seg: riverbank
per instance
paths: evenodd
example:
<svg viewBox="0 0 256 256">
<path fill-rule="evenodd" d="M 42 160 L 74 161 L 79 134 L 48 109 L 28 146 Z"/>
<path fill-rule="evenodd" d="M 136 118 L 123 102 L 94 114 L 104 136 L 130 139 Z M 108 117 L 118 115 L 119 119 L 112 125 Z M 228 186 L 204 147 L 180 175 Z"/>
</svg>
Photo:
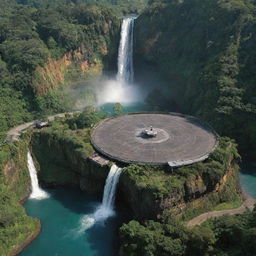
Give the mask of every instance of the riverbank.
<svg viewBox="0 0 256 256">
<path fill-rule="evenodd" d="M 35 231 L 31 234 L 22 242 L 14 246 L 8 255 L 9 256 L 16 256 L 18 254 L 31 244 L 34 239 L 40 234 L 41 230 L 41 223 L 39 219 L 37 219 L 37 227 Z"/>
</svg>

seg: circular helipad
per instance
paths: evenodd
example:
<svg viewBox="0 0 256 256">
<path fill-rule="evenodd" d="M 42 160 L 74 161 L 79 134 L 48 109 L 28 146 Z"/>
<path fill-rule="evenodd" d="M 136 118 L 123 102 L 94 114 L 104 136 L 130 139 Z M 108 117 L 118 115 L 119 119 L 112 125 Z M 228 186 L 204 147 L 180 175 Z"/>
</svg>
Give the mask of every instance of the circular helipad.
<svg viewBox="0 0 256 256">
<path fill-rule="evenodd" d="M 164 114 L 144 113 L 142 114 L 130 114 L 104 120 L 97 125 L 91 132 L 91 141 L 96 150 L 108 158 L 126 163 L 149 164 L 168 164 L 171 166 L 180 166 L 204 160 L 215 148 L 217 141 L 215 133 L 208 127 L 204 125 L 196 118 L 173 113 L 174 114 Z M 156 136 L 146 136 L 144 131 L 152 129 L 156 132 Z"/>
</svg>

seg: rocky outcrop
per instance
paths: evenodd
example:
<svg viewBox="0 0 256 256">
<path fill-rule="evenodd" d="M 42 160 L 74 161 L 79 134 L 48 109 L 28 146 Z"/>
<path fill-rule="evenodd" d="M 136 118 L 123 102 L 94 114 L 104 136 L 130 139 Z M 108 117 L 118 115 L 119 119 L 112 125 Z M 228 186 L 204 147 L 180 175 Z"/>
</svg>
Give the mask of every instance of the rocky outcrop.
<svg viewBox="0 0 256 256">
<path fill-rule="evenodd" d="M 109 171 L 109 165 L 101 166 L 89 160 L 86 153 L 81 153 L 77 148 L 75 144 L 73 144 L 71 140 L 59 139 L 50 133 L 34 133 L 32 137 L 31 144 L 32 151 L 37 164 L 40 181 L 46 186 L 61 186 L 65 185 L 74 186 L 79 186 L 84 191 L 88 193 L 102 193 L 104 188 L 105 181 Z"/>
<path fill-rule="evenodd" d="M 30 181 L 29 174 L 27 168 L 27 156 L 28 140 L 24 137 L 23 140 L 17 141 L 15 142 L 16 146 L 11 149 L 7 147 L 9 151 L 12 150 L 12 154 L 8 151 L 9 156 L 0 168 L 2 168 L 3 177 L 4 179 L 5 185 L 7 185 L 11 191 L 15 192 L 15 193 L 19 199 L 20 202 L 22 202 L 29 196 L 30 192 Z"/>
<path fill-rule="evenodd" d="M 158 219 L 164 212 L 176 218 L 187 219 L 203 212 L 210 210 L 219 204 L 225 202 L 230 202 L 241 199 L 241 192 L 239 182 L 239 167 L 236 162 L 239 157 L 237 153 L 236 146 L 232 141 L 227 138 L 220 138 L 218 146 L 208 159 L 203 162 L 182 167 L 172 170 L 167 167 L 141 166 L 129 166 L 125 168 L 120 180 L 120 190 L 123 198 L 131 208 L 136 219 L 140 220 L 149 219 Z"/>
<path fill-rule="evenodd" d="M 87 49 L 83 45 L 76 50 L 64 55 L 62 58 L 58 59 L 49 58 L 46 64 L 42 67 L 38 67 L 34 73 L 32 81 L 35 90 L 37 95 L 47 94 L 51 89 L 55 89 L 59 87 L 59 85 L 63 84 L 65 80 L 65 73 L 71 72 L 75 69 L 79 74 L 84 75 L 89 74 L 94 76 L 98 76 L 102 73 L 103 65 L 100 60 L 95 59 L 89 63 Z M 107 54 L 106 48 L 103 53 Z"/>
<path fill-rule="evenodd" d="M 232 167 L 227 169 L 225 174 L 213 187 L 208 181 L 208 185 L 200 175 L 193 175 L 184 180 L 181 177 L 179 186 L 174 187 L 170 187 L 168 192 L 161 196 L 157 188 L 153 188 L 149 186 L 142 186 L 138 185 L 129 172 L 124 172 L 120 180 L 120 190 L 123 198 L 130 207 L 132 209 L 134 217 L 139 220 L 150 219 L 158 219 L 164 212 L 168 211 L 173 217 L 182 218 L 184 214 L 188 210 L 193 210 L 200 212 L 205 210 L 201 207 L 209 208 L 213 207 L 222 202 L 231 200 L 240 194 L 240 190 L 238 176 L 238 166 L 234 163 Z"/>
</svg>

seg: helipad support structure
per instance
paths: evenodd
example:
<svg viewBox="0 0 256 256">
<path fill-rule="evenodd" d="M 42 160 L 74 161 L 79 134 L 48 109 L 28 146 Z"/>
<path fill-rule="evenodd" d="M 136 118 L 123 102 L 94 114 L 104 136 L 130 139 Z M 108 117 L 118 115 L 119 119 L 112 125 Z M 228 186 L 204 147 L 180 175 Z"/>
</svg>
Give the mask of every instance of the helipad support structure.
<svg viewBox="0 0 256 256">
<path fill-rule="evenodd" d="M 125 163 L 164 165 L 168 164 L 172 167 L 186 165 L 205 160 L 215 148 L 217 144 L 217 135 L 211 128 L 201 122 L 195 117 L 183 115 L 175 113 L 164 114 L 152 113 L 134 113 L 106 119 L 102 121 L 95 127 L 91 130 L 91 141 L 96 151 L 97 151 L 110 159 Z M 144 130 L 152 126 L 158 135 L 151 137 L 145 136 Z"/>
</svg>

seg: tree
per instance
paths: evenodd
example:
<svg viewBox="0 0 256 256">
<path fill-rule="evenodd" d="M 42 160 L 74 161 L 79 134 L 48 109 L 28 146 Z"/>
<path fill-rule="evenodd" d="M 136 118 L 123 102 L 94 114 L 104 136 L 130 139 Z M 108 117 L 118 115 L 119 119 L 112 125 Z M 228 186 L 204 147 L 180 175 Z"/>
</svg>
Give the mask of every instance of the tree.
<svg viewBox="0 0 256 256">
<path fill-rule="evenodd" d="M 116 115 L 120 115 L 123 109 L 123 107 L 120 103 L 116 103 L 113 108 L 114 114 Z"/>
</svg>

